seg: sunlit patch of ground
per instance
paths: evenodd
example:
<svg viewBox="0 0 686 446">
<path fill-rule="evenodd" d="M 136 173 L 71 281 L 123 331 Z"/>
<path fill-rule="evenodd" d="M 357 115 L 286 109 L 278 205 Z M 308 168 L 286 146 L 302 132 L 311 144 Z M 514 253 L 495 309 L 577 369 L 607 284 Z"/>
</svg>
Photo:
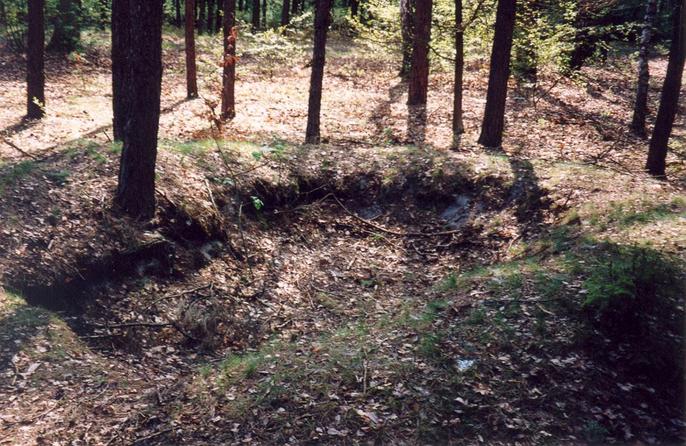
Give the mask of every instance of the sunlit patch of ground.
<svg viewBox="0 0 686 446">
<path fill-rule="evenodd" d="M 50 61 L 48 71 L 49 116 L 43 122 L 5 129 L 4 136 L 42 159 L 33 161 L 0 142 L 0 271 L 3 283 L 25 288 L 25 297 L 0 291 L 0 444 L 79 443 L 92 444 L 325 443 L 458 443 L 683 441 L 681 408 L 659 384 L 675 377 L 652 375 L 656 357 L 672 350 L 670 342 L 640 343 L 613 340 L 594 323 L 597 309 L 588 299 L 631 284 L 662 280 L 666 291 L 680 290 L 686 256 L 685 198 L 679 177 L 684 165 L 678 156 L 684 120 L 678 120 L 669 169 L 672 182 L 656 181 L 640 173 L 646 143 L 626 136 L 633 76 L 629 65 L 587 68 L 576 82 L 544 77 L 535 100 L 527 91 L 512 89 L 504 152 L 487 152 L 475 145 L 485 90 L 485 69 L 469 65 L 464 112 L 468 131 L 460 151 L 450 152 L 451 75 L 432 73 L 426 128 L 408 133 L 404 86 L 398 82 L 395 63 L 364 46 L 333 39 L 325 79 L 322 120 L 325 145 L 301 146 L 306 119 L 308 43 L 298 41 L 273 58 L 248 37 L 238 71 L 238 117 L 216 132 L 208 117 L 219 93 L 218 38 L 199 39 L 202 100 L 185 101 L 181 35 L 166 34 L 158 184 L 159 215 L 150 225 L 124 220 L 110 210 L 121 146 L 111 142 L 106 34 L 94 39 L 94 51 L 68 62 Z M 4 53 L 0 70 L 0 119 L 11 127 L 23 114 L 23 75 L 18 60 Z M 170 269 L 166 251 L 134 259 L 131 268 L 102 272 L 98 262 L 163 239 L 175 247 Z M 671 325 L 683 312 L 683 295 L 655 294 L 673 315 L 649 314 L 646 321 L 663 324 L 668 338 L 683 340 L 682 330 Z M 51 298 L 68 301 L 73 291 L 86 303 L 76 311 L 27 305 L 26 299 L 49 307 Z M 666 62 L 659 58 L 650 71 L 661 77 Z M 424 133 L 424 145 L 412 140 Z"/>
</svg>

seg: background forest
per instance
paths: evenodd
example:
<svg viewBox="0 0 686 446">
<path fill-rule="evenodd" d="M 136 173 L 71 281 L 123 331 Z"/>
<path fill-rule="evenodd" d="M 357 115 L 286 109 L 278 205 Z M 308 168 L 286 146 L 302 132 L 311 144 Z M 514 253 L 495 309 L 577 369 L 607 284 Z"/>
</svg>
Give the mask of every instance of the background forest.
<svg viewBox="0 0 686 446">
<path fill-rule="evenodd" d="M 413 444 L 681 444 L 686 441 L 684 397 L 684 300 L 686 290 L 686 135 L 681 89 L 686 45 L 685 0 L 0 0 L 0 325 L 0 445 Z"/>
</svg>

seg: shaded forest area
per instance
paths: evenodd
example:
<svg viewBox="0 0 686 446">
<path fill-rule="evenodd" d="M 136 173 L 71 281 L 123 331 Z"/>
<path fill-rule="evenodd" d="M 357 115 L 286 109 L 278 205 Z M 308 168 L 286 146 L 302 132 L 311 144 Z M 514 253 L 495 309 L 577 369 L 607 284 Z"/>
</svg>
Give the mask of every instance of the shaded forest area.
<svg viewBox="0 0 686 446">
<path fill-rule="evenodd" d="M 684 298 L 686 294 L 686 127 L 681 90 L 686 46 L 685 0 L 25 0 L 0 0 L 0 343 L 0 445 L 439 444 L 681 444 L 686 441 L 684 397 Z"/>
</svg>

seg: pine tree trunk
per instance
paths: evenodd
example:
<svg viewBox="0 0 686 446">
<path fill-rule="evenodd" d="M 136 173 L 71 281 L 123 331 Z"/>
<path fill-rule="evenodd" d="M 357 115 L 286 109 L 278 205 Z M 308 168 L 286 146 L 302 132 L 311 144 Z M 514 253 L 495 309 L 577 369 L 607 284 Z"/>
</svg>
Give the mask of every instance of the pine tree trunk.
<svg viewBox="0 0 686 446">
<path fill-rule="evenodd" d="M 57 9 L 58 14 L 55 20 L 54 30 L 47 48 L 48 51 L 67 54 L 72 52 L 77 49 L 80 38 L 79 13 L 78 7 L 73 0 L 59 0 Z"/>
<path fill-rule="evenodd" d="M 175 26 L 180 27 L 182 22 L 181 19 L 181 13 L 180 0 L 174 0 L 175 14 Z"/>
<path fill-rule="evenodd" d="M 281 22 L 281 26 L 287 26 L 290 22 L 290 1 L 288 0 L 283 0 L 282 4 L 281 19 L 280 24 Z"/>
<path fill-rule="evenodd" d="M 129 105 L 124 134 L 117 191 L 115 197 L 115 204 L 126 214 L 136 218 L 152 218 L 155 212 L 155 170 L 160 110 L 160 102 L 162 71 L 161 52 L 161 35 L 163 16 L 163 0 L 154 0 L 138 1 L 134 0 L 129 3 L 129 22 L 126 27 L 117 31 L 129 34 L 128 41 L 137 43 L 128 47 L 126 53 L 127 59 L 123 90 Z"/>
<path fill-rule="evenodd" d="M 261 14 L 262 18 L 262 26 L 266 28 L 267 26 L 267 0 L 262 0 Z"/>
<path fill-rule="evenodd" d="M 308 116 L 305 142 L 309 144 L 317 144 L 321 141 L 320 132 L 320 120 L 322 89 L 325 63 L 325 58 L 327 34 L 330 20 L 330 12 L 332 5 L 332 0 L 318 0 L 315 7 L 314 42 L 308 108 Z"/>
<path fill-rule="evenodd" d="M 125 73 L 127 69 L 127 51 L 130 46 L 129 35 L 126 28 L 130 22 L 129 13 L 129 2 L 132 0 L 112 0 L 111 31 L 112 89 L 113 101 L 113 135 L 115 140 L 119 141 L 123 140 L 125 122 L 127 114 L 127 98 L 123 91 L 125 84 Z"/>
<path fill-rule="evenodd" d="M 432 0 L 416 0 L 415 6 L 414 23 L 414 35 L 412 52 L 411 67 L 409 77 L 409 87 L 407 104 L 411 106 L 425 106 L 427 102 L 428 83 L 429 73 L 429 47 L 431 32 Z"/>
<path fill-rule="evenodd" d="M 239 0 L 238 3 L 238 10 L 242 12 L 243 12 L 245 7 L 244 0 Z"/>
<path fill-rule="evenodd" d="M 194 15 L 195 5 L 195 0 L 185 0 L 185 50 L 186 68 L 187 98 L 190 99 L 198 97 L 197 76 L 196 60 L 195 41 L 194 29 L 195 19 Z"/>
<path fill-rule="evenodd" d="M 454 87 L 453 114 L 452 123 L 453 141 L 452 146 L 456 149 L 459 145 L 459 141 L 460 135 L 464 133 L 463 114 L 462 104 L 463 102 L 463 84 L 464 62 L 464 29 L 462 0 L 455 0 L 455 54 L 454 77 Z"/>
<path fill-rule="evenodd" d="M 260 27 L 260 5 L 261 1 L 259 0 L 252 0 L 252 8 L 251 23 L 253 31 L 258 30 Z"/>
<path fill-rule="evenodd" d="M 481 133 L 478 142 L 487 147 L 495 148 L 501 147 L 504 127 L 504 116 L 507 94 L 507 86 L 510 73 L 510 63 L 515 17 L 516 0 L 499 0 L 496 14 L 495 33 L 491 56 L 489 80 L 486 104 Z"/>
<path fill-rule="evenodd" d="M 222 31 L 223 17 L 223 11 L 224 9 L 223 0 L 217 0 L 216 14 L 215 17 L 215 31 L 218 33 Z M 234 17 L 235 15 L 235 5 L 234 7 Z M 235 0 L 234 1 L 234 6 L 235 4 Z"/>
<path fill-rule="evenodd" d="M 207 23 L 206 28 L 208 33 L 210 34 L 214 31 L 213 26 L 214 28 L 215 19 L 214 15 L 215 11 L 215 0 L 207 0 Z"/>
<path fill-rule="evenodd" d="M 632 121 L 630 128 L 635 135 L 644 138 L 647 136 L 645 125 L 647 110 L 647 105 L 649 85 L 649 56 L 651 44 L 651 39 L 656 15 L 657 5 L 657 0 L 647 0 L 646 5 L 646 10 L 640 45 L 638 67 L 638 79 L 637 90 Z"/>
<path fill-rule="evenodd" d="M 292 0 L 291 7 L 291 14 L 293 15 L 297 15 L 299 11 L 299 1 L 302 1 L 300 0 Z"/>
<path fill-rule="evenodd" d="M 350 11 L 351 17 L 356 17 L 358 16 L 359 8 L 359 0 L 350 0 Z"/>
<path fill-rule="evenodd" d="M 205 29 L 206 21 L 207 21 L 206 6 L 207 0 L 199 0 L 199 13 L 197 29 L 199 35 L 203 33 Z"/>
<path fill-rule="evenodd" d="M 674 0 L 672 40 L 666 76 L 664 81 L 659 108 L 650 144 L 646 168 L 652 175 L 663 177 L 665 173 L 668 144 L 674 120 L 678 110 L 678 102 L 682 81 L 686 51 L 686 0 Z"/>
<path fill-rule="evenodd" d="M 235 10 L 235 0 L 224 0 L 223 30 L 224 44 L 224 55 L 223 78 L 221 113 L 221 118 L 225 120 L 235 118 L 235 65 L 236 61 L 235 57 L 236 51 Z"/>
<path fill-rule="evenodd" d="M 45 36 L 44 11 L 45 7 L 44 0 L 28 0 L 28 7 L 27 59 L 27 118 L 36 119 L 42 118 L 45 114 L 45 101 L 44 88 L 45 84 L 44 65 L 44 42 Z"/>
<path fill-rule="evenodd" d="M 412 52 L 414 36 L 413 17 L 415 10 L 415 0 L 400 0 L 400 7 L 401 39 L 402 61 L 399 75 L 403 78 L 407 78 L 410 71 L 412 60 Z"/>
</svg>

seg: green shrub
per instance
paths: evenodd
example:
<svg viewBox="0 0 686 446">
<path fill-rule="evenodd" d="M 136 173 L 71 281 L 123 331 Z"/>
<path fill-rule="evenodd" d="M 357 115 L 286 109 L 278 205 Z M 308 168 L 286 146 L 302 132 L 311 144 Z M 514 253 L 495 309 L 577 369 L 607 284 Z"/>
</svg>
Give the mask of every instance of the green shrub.
<svg viewBox="0 0 686 446">
<path fill-rule="evenodd" d="M 646 316 L 661 311 L 668 303 L 667 299 L 674 296 L 674 292 L 681 287 L 678 270 L 674 264 L 655 251 L 646 248 L 626 247 L 612 247 L 594 268 L 584 284 L 587 294 L 583 306 L 602 329 L 612 335 L 646 335 Z"/>
<path fill-rule="evenodd" d="M 683 300 L 685 289 L 682 271 L 677 262 L 649 248 L 611 245 L 600 247 L 602 254 L 590 266 L 590 273 L 583 285 L 587 293 L 583 308 L 591 326 L 618 345 L 628 346 L 629 359 L 626 365 L 636 372 L 650 376 L 661 382 L 673 382 L 680 377 L 683 370 Z"/>
</svg>

